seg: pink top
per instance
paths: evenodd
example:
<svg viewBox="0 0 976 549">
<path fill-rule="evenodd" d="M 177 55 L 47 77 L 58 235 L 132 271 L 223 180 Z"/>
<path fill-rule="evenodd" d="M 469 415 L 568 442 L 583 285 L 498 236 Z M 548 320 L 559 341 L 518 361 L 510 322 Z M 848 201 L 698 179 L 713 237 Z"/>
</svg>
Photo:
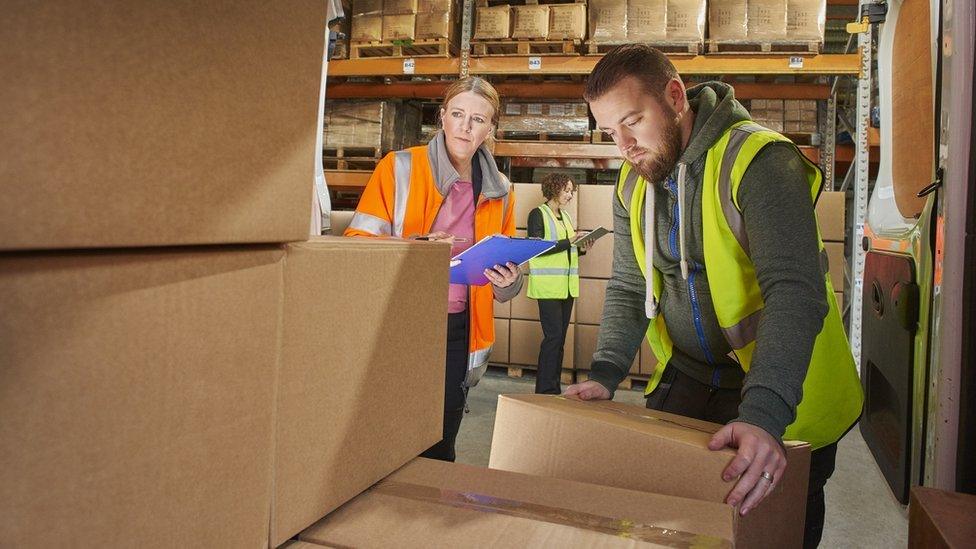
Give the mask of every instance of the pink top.
<svg viewBox="0 0 976 549">
<path fill-rule="evenodd" d="M 429 232 L 444 232 L 465 240 L 461 242 L 455 242 L 452 247 L 452 257 L 471 247 L 474 243 L 474 220 L 475 208 L 472 185 L 471 181 L 457 181 L 452 186 L 443 202 L 432 226 Z M 460 313 L 466 309 L 468 298 L 468 286 L 463 284 L 449 284 L 448 313 Z"/>
</svg>

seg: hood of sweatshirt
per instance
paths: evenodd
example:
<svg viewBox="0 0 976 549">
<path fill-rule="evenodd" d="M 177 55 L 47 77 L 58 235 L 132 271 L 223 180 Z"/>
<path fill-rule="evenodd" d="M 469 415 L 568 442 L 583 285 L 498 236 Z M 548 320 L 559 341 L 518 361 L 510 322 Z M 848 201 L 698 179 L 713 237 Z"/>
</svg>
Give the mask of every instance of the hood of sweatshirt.
<svg viewBox="0 0 976 549">
<path fill-rule="evenodd" d="M 460 176 L 450 160 L 447 149 L 444 131 L 440 129 L 428 144 L 428 158 L 436 186 L 441 196 L 445 196 L 455 182 L 459 180 Z M 508 180 L 498 169 L 494 159 L 486 145 L 482 144 L 476 152 L 473 160 L 476 166 L 472 173 L 473 179 L 480 171 L 481 179 L 481 193 L 485 198 L 494 199 L 506 196 L 510 190 L 510 185 Z"/>
</svg>

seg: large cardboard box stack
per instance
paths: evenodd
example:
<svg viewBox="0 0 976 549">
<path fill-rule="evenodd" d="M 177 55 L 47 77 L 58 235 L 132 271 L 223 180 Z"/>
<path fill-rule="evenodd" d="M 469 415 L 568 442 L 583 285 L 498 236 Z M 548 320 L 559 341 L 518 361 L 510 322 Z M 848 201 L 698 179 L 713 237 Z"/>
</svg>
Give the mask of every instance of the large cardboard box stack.
<svg viewBox="0 0 976 549">
<path fill-rule="evenodd" d="M 383 0 L 382 31 L 382 40 L 386 41 L 403 40 L 411 40 L 415 39 L 416 15 L 418 7 L 418 0 Z"/>
<path fill-rule="evenodd" d="M 628 0 L 590 0 L 588 10 L 590 40 L 595 43 L 609 44 L 622 43 L 628 41 L 628 26 L 627 22 L 628 10 Z"/>
<path fill-rule="evenodd" d="M 418 11 L 416 17 L 415 39 L 455 39 L 458 27 L 456 14 L 457 10 L 454 0 L 421 0 L 418 5 Z"/>
<path fill-rule="evenodd" d="M 511 37 L 512 15 L 512 10 L 510 5 L 501 5 L 499 6 L 477 6 L 476 11 L 475 30 L 472 38 L 482 40 L 494 40 L 507 39 Z"/>
<path fill-rule="evenodd" d="M 664 42 L 667 38 L 667 16 L 668 0 L 629 0 L 627 18 L 627 37 L 629 41 L 655 43 Z"/>
<path fill-rule="evenodd" d="M 826 14 L 826 0 L 788 0 L 787 13 L 787 33 L 790 40 L 824 42 L 824 37 Z"/>
<path fill-rule="evenodd" d="M 383 27 L 383 0 L 352 0 L 351 34 L 350 39 L 357 42 L 364 42 L 381 41 L 383 35 L 382 31 Z"/>
<path fill-rule="evenodd" d="M 744 41 L 748 39 L 748 0 L 726 0 L 719 2 L 711 2 L 708 7 L 708 31 L 709 39 L 725 42 Z"/>
<path fill-rule="evenodd" d="M 761 99 L 755 99 L 751 101 L 749 112 L 752 118 L 756 123 L 776 132 L 784 132 L 785 106 L 784 100 Z"/>
<path fill-rule="evenodd" d="M 791 133 L 818 133 L 817 103 L 815 100 L 784 100 L 783 123 L 784 132 Z"/>
<path fill-rule="evenodd" d="M 724 504 L 536 476 L 458 464 L 417 459 L 302 533 L 299 539 L 318 546 L 380 548 L 391 547 L 455 547 L 477 545 L 500 547 L 596 547 L 617 548 L 678 546 L 729 547 L 742 535 L 743 526 L 732 508 Z"/>
<path fill-rule="evenodd" d="M 511 37 L 517 39 L 538 39 L 543 40 L 547 39 L 549 34 L 550 14 L 550 7 L 547 5 L 531 5 L 513 6 L 514 18 L 514 23 Z"/>
<path fill-rule="evenodd" d="M 549 5 L 550 13 L 549 32 L 548 36 L 550 40 L 582 40 L 586 38 L 587 17 L 586 4 L 580 3 L 558 4 Z"/>
<path fill-rule="evenodd" d="M 693 42 L 701 44 L 705 38 L 705 29 L 707 17 L 707 7 L 706 0 L 668 0 L 667 15 L 667 40 L 679 43 Z"/>
<path fill-rule="evenodd" d="M 504 139 L 506 133 L 527 133 L 536 134 L 540 133 L 583 136 L 589 134 L 589 113 L 587 104 L 581 101 L 571 102 L 547 102 L 514 100 L 504 102 L 499 120 L 499 128 Z"/>
<path fill-rule="evenodd" d="M 816 210 L 821 237 L 824 243 L 831 282 L 835 292 L 838 305 L 842 308 L 847 304 L 844 298 L 846 273 L 848 269 L 845 254 L 845 244 L 847 231 L 846 218 L 846 196 L 844 192 L 823 191 L 817 203 Z"/>
<path fill-rule="evenodd" d="M 4 73 L 25 84 L 6 93 L 4 145 L 13 153 L 0 172 L 10 199 L 3 202 L 4 230 L 0 238 L 0 386 L 17 390 L 0 392 L 0 486 L 0 545 L 195 546 L 265 547 L 278 545 L 441 438 L 445 318 L 441 307 L 448 276 L 428 267 L 448 260 L 449 247 L 430 243 L 309 237 L 317 104 L 322 61 L 324 10 L 319 2 L 295 2 L 286 10 L 264 2 L 243 2 L 232 13 L 204 4 L 158 7 L 110 6 L 94 23 L 89 9 L 66 2 L 7 10 L 2 29 L 20 45 L 0 59 Z M 371 387 L 380 379 L 400 379 L 411 396 L 393 403 Z M 384 452 L 376 453 L 374 440 L 384 440 Z"/>
<path fill-rule="evenodd" d="M 417 130 L 420 124 L 421 110 L 409 102 L 397 100 L 368 101 L 354 100 L 330 100 L 325 103 L 323 144 L 324 148 L 372 148 L 379 154 L 412 146 L 418 141 Z"/>
<path fill-rule="evenodd" d="M 748 0 L 748 40 L 754 42 L 767 42 L 782 41 L 787 39 L 787 0 Z"/>
<path fill-rule="evenodd" d="M 547 395 L 502 395 L 498 402 L 489 467 L 495 469 L 627 489 L 721 505 L 736 515 L 732 544 L 736 547 L 797 547 L 802 545 L 810 451 L 806 443 L 786 443 L 788 466 L 776 489 L 760 505 L 743 517 L 724 502 L 736 481 L 723 482 L 722 473 L 735 454 L 734 450 L 710 451 L 706 445 L 719 425 L 611 401 L 588 402 Z M 699 521 L 698 515 L 688 515 L 686 525 L 693 528 Z"/>
</svg>

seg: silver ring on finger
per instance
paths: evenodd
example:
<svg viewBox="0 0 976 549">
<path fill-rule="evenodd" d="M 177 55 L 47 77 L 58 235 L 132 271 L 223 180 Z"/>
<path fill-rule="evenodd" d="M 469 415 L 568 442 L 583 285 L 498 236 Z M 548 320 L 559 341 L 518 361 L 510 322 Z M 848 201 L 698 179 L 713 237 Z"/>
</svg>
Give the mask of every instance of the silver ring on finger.
<svg viewBox="0 0 976 549">
<path fill-rule="evenodd" d="M 774 478 L 772 474 L 766 471 L 761 472 L 761 478 L 765 479 L 766 480 L 771 484 L 774 482 Z"/>
</svg>

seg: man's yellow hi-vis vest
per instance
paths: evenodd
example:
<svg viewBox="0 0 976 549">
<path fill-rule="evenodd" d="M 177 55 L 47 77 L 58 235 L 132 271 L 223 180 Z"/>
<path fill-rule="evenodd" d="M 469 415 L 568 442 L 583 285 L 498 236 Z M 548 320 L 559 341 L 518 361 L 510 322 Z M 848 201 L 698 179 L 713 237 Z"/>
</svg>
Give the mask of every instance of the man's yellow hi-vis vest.
<svg viewBox="0 0 976 549">
<path fill-rule="evenodd" d="M 718 322 L 744 372 L 749 370 L 764 304 L 754 267 L 749 255 L 743 220 L 737 201 L 737 191 L 747 167 L 762 148 L 771 142 L 790 142 L 784 136 L 745 120 L 730 127 L 707 153 L 702 190 L 702 228 L 704 261 Z M 822 328 L 816 339 L 795 420 L 786 430 L 783 439 L 807 441 L 815 449 L 834 443 L 850 428 L 861 414 L 863 394 L 830 279 L 825 270 L 824 282 L 829 309 Z M 646 278 L 645 253 L 642 222 L 646 184 L 626 162 L 619 173 L 617 196 L 629 213 L 633 246 L 637 262 Z M 647 387 L 648 394 L 656 387 L 672 355 L 673 345 L 661 314 L 650 321 L 646 337 L 659 365 Z M 816 166 L 806 160 L 811 196 L 815 201 L 821 189 L 822 174 Z M 651 273 L 653 294 L 659 301 L 662 288 L 662 274 L 656 269 Z M 818 228 L 818 241 L 822 258 L 826 257 Z"/>
<path fill-rule="evenodd" d="M 527 296 L 533 299 L 564 299 L 568 297 L 579 297 L 578 250 L 572 245 L 568 253 L 555 253 L 534 258 L 529 261 Z M 551 241 L 571 239 L 575 236 L 575 230 L 568 212 L 561 212 L 562 221 L 558 219 L 546 203 L 536 208 L 541 211 L 544 222 L 544 239 Z"/>
</svg>

